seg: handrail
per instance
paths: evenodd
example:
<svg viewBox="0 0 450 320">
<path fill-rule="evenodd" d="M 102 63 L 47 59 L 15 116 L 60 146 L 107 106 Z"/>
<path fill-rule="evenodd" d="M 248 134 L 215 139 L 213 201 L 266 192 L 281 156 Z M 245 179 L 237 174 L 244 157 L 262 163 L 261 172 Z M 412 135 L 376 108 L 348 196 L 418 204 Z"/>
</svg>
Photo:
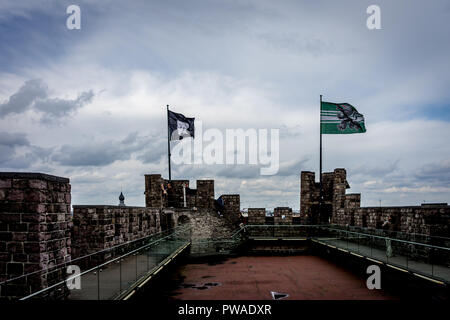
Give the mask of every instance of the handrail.
<svg viewBox="0 0 450 320">
<path fill-rule="evenodd" d="M 374 237 L 382 239 L 387 239 L 404 243 L 417 245 L 424 246 L 437 249 L 448 250 L 450 251 L 450 247 L 445 247 L 433 245 L 425 243 L 418 242 L 400 239 L 381 236 L 377 235 L 358 232 L 337 228 L 327 226 L 327 225 L 287 225 L 289 224 L 284 225 L 280 224 L 281 225 L 245 225 L 245 228 L 258 227 L 266 227 L 271 228 L 288 227 L 292 228 L 307 227 L 313 227 L 327 229 L 342 232 L 347 232 L 352 234 L 356 234 L 366 236 Z"/>
<path fill-rule="evenodd" d="M 230 242 L 230 243 L 235 241 L 234 238 L 240 233 L 247 230 L 248 228 L 255 227 L 297 227 L 295 228 L 302 227 L 316 227 L 320 225 L 266 225 L 252 225 L 246 224 L 242 226 L 242 227 L 238 229 L 228 237 L 212 238 L 204 238 L 208 240 L 194 240 L 193 243 L 197 243 L 220 242 Z"/>
<path fill-rule="evenodd" d="M 323 228 L 337 231 L 342 232 L 346 232 L 348 233 L 361 235 L 373 237 L 383 239 L 387 239 L 399 242 L 403 242 L 404 243 L 417 245 L 429 247 L 437 249 L 447 250 L 450 251 L 450 248 L 446 247 L 437 246 L 424 243 L 417 242 L 399 239 L 381 236 L 369 234 L 355 232 L 346 230 L 330 228 L 331 227 L 326 227 L 322 226 L 321 228 Z"/>
<path fill-rule="evenodd" d="M 402 231 L 389 231 L 392 233 L 401 234 L 409 236 L 421 236 L 429 238 L 435 238 L 442 239 L 450 241 L 450 237 L 439 236 L 433 235 L 429 235 L 418 233 L 409 233 Z M 349 226 L 349 228 L 353 229 L 360 228 L 369 231 L 386 231 L 383 229 L 373 228 L 363 227 L 353 226 Z M 330 224 L 329 226 L 337 229 L 346 228 L 346 226 L 343 226 L 335 224 Z"/>
<path fill-rule="evenodd" d="M 36 271 L 3 281 L 0 285 L 6 285 L 13 281 L 36 274 L 42 273 L 47 271 L 48 273 L 60 271 L 62 267 L 74 262 L 105 252 L 110 252 L 128 245 L 142 241 L 146 241 L 150 239 L 150 242 L 144 244 L 128 252 L 97 265 L 74 276 L 68 278 L 41 290 L 22 298 L 24 300 L 35 296 L 41 293 L 61 285 L 70 279 L 74 279 L 81 276 L 110 264 L 121 260 L 137 252 L 150 247 L 168 238 L 173 237 L 183 232 L 190 230 L 190 226 L 180 226 L 159 232 L 154 234 L 130 241 L 124 243 L 119 245 L 82 256 L 46 269 Z M 279 228 L 301 229 L 304 228 L 308 230 L 313 229 L 331 232 L 344 233 L 344 236 L 355 235 L 368 238 L 389 240 L 412 245 L 441 250 L 448 252 L 450 251 L 450 247 L 446 247 L 413 241 L 394 238 L 374 234 L 370 234 L 343 229 L 328 225 L 276 224 L 277 225 L 267 224 L 246 224 L 237 229 L 227 237 L 215 238 L 209 238 L 208 241 L 201 241 L 205 239 L 197 239 L 192 243 L 216 242 L 234 242 L 241 233 L 253 228 L 266 228 L 270 229 Z M 308 238 L 313 238 L 318 237 L 308 234 Z"/>
<path fill-rule="evenodd" d="M 24 297 L 23 297 L 18 300 L 25 300 L 33 297 L 39 294 L 52 289 L 65 283 L 69 280 L 71 280 L 91 272 L 104 266 L 112 263 L 118 260 L 120 260 L 133 254 L 138 251 L 142 250 L 151 246 L 167 238 L 171 237 L 178 232 L 176 230 L 175 232 L 164 237 L 156 240 L 143 246 L 129 252 L 116 258 L 107 261 L 90 269 L 84 271 L 79 274 L 75 275 L 50 286 L 40 290 L 34 293 Z M 186 230 L 188 229 L 190 228 L 186 228 Z"/>
<path fill-rule="evenodd" d="M 59 267 L 65 266 L 70 263 L 71 264 L 76 261 L 90 257 L 101 253 L 108 252 L 112 251 L 124 246 L 151 238 L 159 235 L 165 233 L 182 228 L 180 226 L 165 230 L 137 239 L 133 240 L 108 248 L 91 253 L 59 264 L 55 265 L 50 268 L 43 269 L 31 272 L 17 277 L 0 282 L 0 285 L 4 285 L 9 282 L 15 281 L 24 277 L 30 276 L 34 274 L 38 274 L 47 271 L 52 272 L 61 268 Z"/>
</svg>

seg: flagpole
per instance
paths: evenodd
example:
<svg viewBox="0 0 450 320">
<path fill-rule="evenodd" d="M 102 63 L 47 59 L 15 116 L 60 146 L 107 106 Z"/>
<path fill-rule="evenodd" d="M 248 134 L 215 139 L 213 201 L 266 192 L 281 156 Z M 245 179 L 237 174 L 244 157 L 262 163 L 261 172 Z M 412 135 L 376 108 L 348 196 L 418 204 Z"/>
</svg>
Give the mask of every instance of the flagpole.
<svg viewBox="0 0 450 320">
<path fill-rule="evenodd" d="M 167 121 L 168 139 L 168 165 L 169 177 L 169 181 L 171 181 L 171 159 L 170 142 L 170 135 L 169 118 L 169 105 L 167 105 Z"/>
<path fill-rule="evenodd" d="M 323 193 L 322 174 L 322 128 L 321 113 L 322 99 L 322 95 L 320 95 L 320 162 L 319 177 L 320 185 L 319 204 L 319 221 L 318 221 L 320 224 L 320 218 L 322 213 Z"/>
</svg>

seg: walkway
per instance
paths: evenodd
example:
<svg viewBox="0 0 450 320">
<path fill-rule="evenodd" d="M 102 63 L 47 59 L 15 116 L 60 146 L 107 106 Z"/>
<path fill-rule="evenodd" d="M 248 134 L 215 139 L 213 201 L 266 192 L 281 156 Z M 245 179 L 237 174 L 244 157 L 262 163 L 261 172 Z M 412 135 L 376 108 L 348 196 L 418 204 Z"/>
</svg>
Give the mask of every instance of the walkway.
<svg viewBox="0 0 450 320">
<path fill-rule="evenodd" d="M 74 289 L 70 291 L 69 300 L 108 300 L 117 298 L 128 292 L 131 287 L 143 278 L 155 274 L 158 269 L 163 266 L 167 259 L 173 252 L 177 252 L 181 248 L 185 249 L 188 242 L 183 242 L 167 241 L 145 250 L 110 263 L 98 270 L 94 270 L 81 276 L 81 289 Z"/>
<path fill-rule="evenodd" d="M 450 267 L 446 266 L 433 264 L 422 261 L 414 260 L 404 255 L 398 254 L 394 248 L 393 252 L 393 256 L 389 258 L 386 254 L 386 249 L 374 248 L 376 247 L 361 244 L 361 243 L 344 240 L 337 238 L 328 238 L 318 237 L 313 239 L 315 242 L 346 250 L 351 253 L 385 263 L 389 266 L 402 271 L 415 273 L 419 276 L 423 276 L 428 277 L 439 282 L 445 282 L 450 283 Z"/>
</svg>

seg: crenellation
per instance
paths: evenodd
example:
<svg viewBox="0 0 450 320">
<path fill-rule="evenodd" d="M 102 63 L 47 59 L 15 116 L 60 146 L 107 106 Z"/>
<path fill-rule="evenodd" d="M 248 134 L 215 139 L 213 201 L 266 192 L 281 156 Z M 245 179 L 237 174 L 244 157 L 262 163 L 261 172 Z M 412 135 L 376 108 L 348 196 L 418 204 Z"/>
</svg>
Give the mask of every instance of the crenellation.
<svg viewBox="0 0 450 320">
<path fill-rule="evenodd" d="M 44 270 L 79 257 L 152 235 L 186 223 L 191 225 L 192 254 L 207 254 L 227 251 L 227 242 L 194 240 L 227 238 L 236 231 L 243 219 L 240 208 L 240 194 L 223 195 L 216 202 L 214 192 L 214 180 L 196 180 L 196 189 L 189 188 L 189 180 L 165 180 L 160 174 L 145 175 L 145 193 L 146 207 L 97 205 L 73 205 L 73 218 L 71 214 L 71 187 L 68 179 L 34 173 L 0 173 L 0 280 L 37 270 Z M 252 236 L 280 237 L 290 230 L 286 226 L 296 224 L 333 224 L 345 227 L 364 228 L 375 234 L 383 235 L 381 228 L 384 221 L 391 217 L 393 230 L 406 233 L 450 237 L 450 207 L 446 204 L 397 207 L 361 207 L 361 194 L 347 194 L 348 184 L 345 169 L 338 168 L 331 172 L 323 173 L 323 203 L 320 207 L 320 184 L 316 182 L 314 173 L 303 171 L 300 177 L 300 214 L 294 214 L 291 207 L 275 207 L 273 217 L 266 216 L 266 208 L 249 208 L 247 223 L 253 225 L 274 224 L 273 228 L 263 228 Z M 62 279 L 62 275 L 53 278 L 41 277 L 29 280 L 35 288 L 44 287 Z M 17 284 L 10 289 L 19 296 L 27 290 L 23 284 Z M 106 253 L 95 258 L 100 262 L 110 257 L 112 253 Z M 422 252 L 413 252 L 417 255 L 427 256 Z M 407 250 L 400 247 L 395 250 Z"/>
<path fill-rule="evenodd" d="M 291 225 L 292 223 L 292 208 L 286 207 L 276 207 L 274 210 L 274 224 L 277 225 Z"/>
<path fill-rule="evenodd" d="M 37 173 L 0 173 L 0 230 L 0 278 L 4 279 L 19 276 L 32 271 L 48 269 L 57 264 L 71 261 L 70 237 L 71 217 L 67 212 L 71 199 L 67 195 L 70 191 L 69 179 Z M 17 295 L 22 295 L 31 288 L 38 289 L 62 280 L 62 277 L 47 278 L 46 273 L 36 274 L 36 279 L 30 278 L 28 283 L 14 282 L 11 286 L 11 292 Z"/>
<path fill-rule="evenodd" d="M 194 207 L 203 208 L 214 208 L 214 180 L 197 180 L 197 189 L 193 189 L 189 187 L 189 180 L 168 180 L 164 179 L 158 174 L 152 174 L 150 175 L 145 175 L 145 183 L 146 207 L 163 208 L 190 208 Z"/>
<path fill-rule="evenodd" d="M 265 224 L 266 216 L 266 209 L 264 208 L 249 208 L 248 211 L 248 224 L 253 225 L 261 225 Z"/>
<path fill-rule="evenodd" d="M 227 195 L 221 195 L 222 201 L 223 199 L 224 207 L 223 214 L 227 220 L 234 224 L 237 224 L 241 222 L 240 201 L 240 195 L 238 194 L 229 194 Z"/>
</svg>

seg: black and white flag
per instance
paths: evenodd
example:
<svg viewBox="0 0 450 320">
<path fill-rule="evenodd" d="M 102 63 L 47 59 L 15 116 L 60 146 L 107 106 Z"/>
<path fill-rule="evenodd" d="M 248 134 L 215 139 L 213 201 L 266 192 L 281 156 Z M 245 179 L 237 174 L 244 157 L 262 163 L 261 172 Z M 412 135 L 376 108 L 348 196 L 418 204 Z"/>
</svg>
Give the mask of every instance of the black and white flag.
<svg viewBox="0 0 450 320">
<path fill-rule="evenodd" d="M 195 118 L 188 118 L 181 114 L 173 112 L 169 110 L 168 113 L 168 124 L 169 130 L 170 140 L 180 140 L 186 137 L 190 137 L 194 138 L 194 122 Z"/>
</svg>

